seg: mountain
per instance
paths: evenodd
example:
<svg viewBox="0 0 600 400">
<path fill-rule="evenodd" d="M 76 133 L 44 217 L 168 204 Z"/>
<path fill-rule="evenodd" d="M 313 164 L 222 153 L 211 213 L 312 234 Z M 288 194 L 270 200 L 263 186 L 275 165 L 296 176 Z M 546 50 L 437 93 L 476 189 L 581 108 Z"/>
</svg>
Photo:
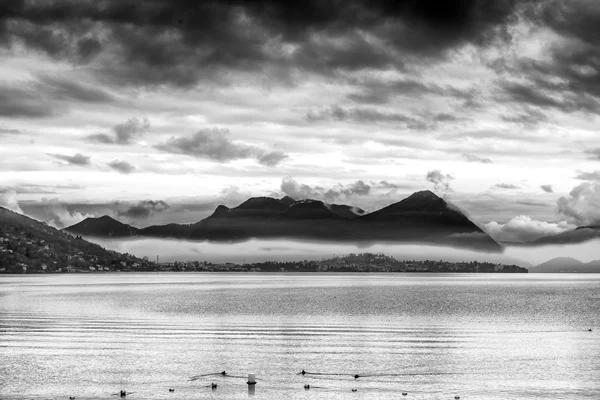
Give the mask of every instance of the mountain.
<svg viewBox="0 0 600 400">
<path fill-rule="evenodd" d="M 134 236 L 138 234 L 138 229 L 122 223 L 106 215 L 98 218 L 87 218 L 80 222 L 65 229 L 64 230 L 72 234 L 93 237 L 111 237 L 115 238 L 122 237 Z"/>
<path fill-rule="evenodd" d="M 526 244 L 533 245 L 560 244 L 575 244 L 584 242 L 595 239 L 600 239 L 600 226 L 596 225 L 590 225 L 588 226 L 581 226 L 569 231 L 564 232 L 554 235 L 542 237 Z"/>
<path fill-rule="evenodd" d="M 588 263 L 584 263 L 576 259 L 568 257 L 558 257 L 538 265 L 538 266 L 528 269 L 532 273 L 600 273 L 600 261 L 593 261 Z"/>
<path fill-rule="evenodd" d="M 494 251 L 500 247 L 494 240 L 472 222 L 457 208 L 428 190 L 418 192 L 399 202 L 364 216 L 358 219 L 362 232 L 366 232 L 371 239 L 379 241 L 395 241 L 424 242 L 440 244 L 446 244 Z"/>
<path fill-rule="evenodd" d="M 151 267 L 150 263 L 130 255 L 126 255 L 107 250 L 98 245 L 68 234 L 38 221 L 4 208 L 0 207 L 0 272 L 8 273 L 39 272 L 62 272 L 74 270 L 83 270 L 88 271 L 92 269 L 113 270 L 129 268 L 136 268 Z"/>
<path fill-rule="evenodd" d="M 281 199 L 266 197 L 252 197 L 233 209 L 220 204 L 209 217 L 198 222 L 186 225 L 172 224 L 137 229 L 106 216 L 99 218 L 89 218 L 64 230 L 84 236 L 111 237 L 144 236 L 227 242 L 244 241 L 253 238 L 271 239 L 282 238 L 359 243 L 363 244 L 387 242 L 392 243 L 413 243 L 457 246 L 477 250 L 500 252 L 502 247 L 472 222 L 458 209 L 429 190 L 417 192 L 401 201 L 371 213 L 366 213 L 361 208 L 340 204 L 329 204 L 322 201 L 309 199 L 296 201 L 287 196 Z"/>
</svg>

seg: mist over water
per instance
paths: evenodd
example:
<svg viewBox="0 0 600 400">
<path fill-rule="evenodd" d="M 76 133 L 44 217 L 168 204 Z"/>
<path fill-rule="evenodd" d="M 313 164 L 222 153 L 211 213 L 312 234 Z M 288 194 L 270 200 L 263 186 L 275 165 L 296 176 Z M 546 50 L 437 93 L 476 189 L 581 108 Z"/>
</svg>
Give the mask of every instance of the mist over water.
<svg viewBox="0 0 600 400">
<path fill-rule="evenodd" d="M 314 260 L 352 253 L 381 253 L 403 259 L 423 260 L 428 259 L 442 259 L 452 261 L 483 261 L 518 265 L 526 267 L 539 264 L 555 257 L 573 257 L 585 262 L 600 258 L 600 240 L 574 245 L 531 247 L 508 246 L 502 254 L 478 252 L 448 247 L 407 244 L 376 244 L 369 246 L 359 246 L 351 244 L 309 242 L 288 240 L 251 240 L 239 243 L 214 243 L 167 239 L 142 238 L 128 239 L 87 239 L 109 249 L 133 254 L 140 257 L 146 256 L 153 261 L 158 256 L 161 261 L 183 261 L 192 260 L 216 262 L 258 262 L 267 260 L 284 261 Z"/>
</svg>

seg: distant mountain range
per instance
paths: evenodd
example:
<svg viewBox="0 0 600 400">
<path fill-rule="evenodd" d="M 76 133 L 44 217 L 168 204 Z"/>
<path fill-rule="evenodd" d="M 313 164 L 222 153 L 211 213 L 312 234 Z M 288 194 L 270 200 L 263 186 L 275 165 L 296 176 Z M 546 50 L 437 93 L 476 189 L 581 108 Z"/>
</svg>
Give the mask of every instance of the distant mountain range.
<svg viewBox="0 0 600 400">
<path fill-rule="evenodd" d="M 588 226 L 581 226 L 569 231 L 554 235 L 542 237 L 529 243 L 533 245 L 558 244 L 574 244 L 583 242 L 594 239 L 600 239 L 600 226 L 596 225 L 590 225 Z"/>
<path fill-rule="evenodd" d="M 279 238 L 362 243 L 414 243 L 453 246 L 491 252 L 502 252 L 502 247 L 469 219 L 458 209 L 430 191 L 426 190 L 415 193 L 403 200 L 371 213 L 366 213 L 360 208 L 337 204 L 329 204 L 316 200 L 295 200 L 287 196 L 281 199 L 266 197 L 253 197 L 233 209 L 220 204 L 211 215 L 197 223 L 153 226 L 140 229 L 122 223 L 108 216 L 97 218 L 88 218 L 63 230 L 74 234 L 88 237 L 119 238 L 138 236 L 224 242 L 236 242 L 256 238 L 268 239 Z"/>
<path fill-rule="evenodd" d="M 529 273 L 600 273 L 600 260 L 597 260 L 586 263 L 584 263 L 576 259 L 568 257 L 560 257 L 552 259 L 537 266 L 529 269 Z"/>
</svg>

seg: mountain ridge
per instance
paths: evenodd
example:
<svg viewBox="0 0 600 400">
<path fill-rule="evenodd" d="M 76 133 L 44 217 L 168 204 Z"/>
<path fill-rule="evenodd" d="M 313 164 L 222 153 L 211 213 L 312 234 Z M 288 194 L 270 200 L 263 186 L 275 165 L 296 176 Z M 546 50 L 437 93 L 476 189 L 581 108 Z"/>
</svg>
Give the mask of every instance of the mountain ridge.
<svg viewBox="0 0 600 400">
<path fill-rule="evenodd" d="M 502 247 L 468 218 L 457 208 L 428 190 L 416 192 L 400 201 L 369 213 L 357 207 L 341 204 L 330 204 L 311 199 L 295 200 L 287 196 L 280 199 L 268 197 L 252 197 L 232 209 L 220 204 L 212 214 L 200 221 L 186 225 L 180 224 L 157 225 L 144 228 L 134 228 L 109 217 L 89 218 L 63 230 L 85 236 L 109 237 L 147 236 L 223 242 L 243 241 L 253 238 L 287 238 L 342 242 L 372 243 L 377 242 L 406 243 L 419 243 L 456 246 L 495 252 L 502 252 Z"/>
<path fill-rule="evenodd" d="M 586 263 L 571 257 L 556 257 L 529 269 L 530 273 L 600 273 L 600 260 L 596 260 Z"/>
</svg>

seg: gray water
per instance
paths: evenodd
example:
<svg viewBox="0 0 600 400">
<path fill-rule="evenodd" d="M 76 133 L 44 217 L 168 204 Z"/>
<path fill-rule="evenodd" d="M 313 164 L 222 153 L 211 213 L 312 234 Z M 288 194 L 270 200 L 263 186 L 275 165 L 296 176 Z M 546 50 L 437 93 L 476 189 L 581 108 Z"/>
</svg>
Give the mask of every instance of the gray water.
<svg viewBox="0 0 600 400">
<path fill-rule="evenodd" d="M 257 399 L 335 399 L 339 398 L 408 399 L 453 399 L 457 394 L 463 399 L 563 399 L 600 398 L 600 275 L 384 274 L 265 274 L 204 273 L 146 274 L 125 274 L 38 275 L 0 276 L 0 399 L 112 399 L 121 388 L 133 393 L 127 399 L 238 399 L 250 396 Z M 258 383 L 251 394 L 246 383 L 247 373 L 256 373 Z M 190 381 L 191 376 L 224 371 L 233 376 L 208 376 Z M 302 370 L 328 375 L 297 374 Z M 205 386 L 217 382 L 217 390 Z"/>
</svg>

